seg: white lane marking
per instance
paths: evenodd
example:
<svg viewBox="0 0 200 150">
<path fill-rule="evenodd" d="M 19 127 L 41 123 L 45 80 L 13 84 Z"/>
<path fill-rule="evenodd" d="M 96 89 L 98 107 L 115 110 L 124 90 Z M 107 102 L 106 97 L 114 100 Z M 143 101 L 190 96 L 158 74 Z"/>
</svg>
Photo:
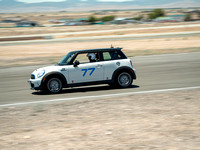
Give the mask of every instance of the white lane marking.
<svg viewBox="0 0 200 150">
<path fill-rule="evenodd" d="M 105 95 L 89 96 L 80 97 L 70 98 L 57 99 L 47 100 L 36 101 L 28 102 L 23 102 L 19 103 L 7 104 L 0 105 L 0 107 L 18 106 L 23 105 L 34 104 L 47 103 L 54 102 L 69 101 L 74 100 L 89 99 L 94 98 L 111 97 L 120 96 L 131 95 L 140 94 L 157 93 L 163 92 L 180 91 L 185 90 L 200 89 L 200 86 L 195 86 L 197 87 L 193 87 L 177 88 L 168 89 L 154 90 L 146 91 L 130 92 L 125 93 L 111 94 Z"/>
</svg>

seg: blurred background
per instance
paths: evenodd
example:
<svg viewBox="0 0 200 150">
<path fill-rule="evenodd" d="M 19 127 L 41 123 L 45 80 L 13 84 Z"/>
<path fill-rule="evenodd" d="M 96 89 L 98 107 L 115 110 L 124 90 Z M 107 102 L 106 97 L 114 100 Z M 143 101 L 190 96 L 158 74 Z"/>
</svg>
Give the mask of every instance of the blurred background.
<svg viewBox="0 0 200 150">
<path fill-rule="evenodd" d="M 53 64 L 57 62 L 67 53 L 72 50 L 96 48 L 103 48 L 110 47 L 111 43 L 115 47 L 123 47 L 125 52 L 128 56 L 132 56 L 156 54 L 200 51 L 199 33 L 200 29 L 200 0 L 194 0 L 183 1 L 177 0 L 163 0 L 159 1 L 155 0 L 121 0 L 117 1 L 109 0 L 76 0 L 72 1 L 68 0 L 0 0 L 0 67 L 19 66 L 41 64 Z"/>
</svg>

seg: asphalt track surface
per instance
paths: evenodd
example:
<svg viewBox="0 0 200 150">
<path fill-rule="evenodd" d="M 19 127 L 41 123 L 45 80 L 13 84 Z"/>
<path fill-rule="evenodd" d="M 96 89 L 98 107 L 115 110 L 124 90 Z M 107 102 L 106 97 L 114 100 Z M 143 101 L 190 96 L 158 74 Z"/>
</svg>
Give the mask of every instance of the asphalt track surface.
<svg viewBox="0 0 200 150">
<path fill-rule="evenodd" d="M 43 93 L 31 90 L 27 82 L 33 70 L 42 66 L 35 66 L 17 67 L 0 69 L 0 84 L 1 82 L 0 91 L 0 105 L 29 102 L 33 102 L 58 99 L 62 99 L 91 96 L 99 96 L 104 95 L 115 94 L 153 90 L 157 90 L 177 88 L 193 87 L 200 86 L 200 52 L 195 52 L 193 53 L 171 54 L 164 55 L 144 56 L 136 57 L 132 58 L 134 66 L 137 72 L 137 80 L 134 81 L 131 88 L 121 89 L 115 89 L 111 88 L 107 85 L 100 85 L 96 86 L 84 87 L 70 88 L 64 89 L 62 93 L 54 95 L 43 94 Z"/>
</svg>

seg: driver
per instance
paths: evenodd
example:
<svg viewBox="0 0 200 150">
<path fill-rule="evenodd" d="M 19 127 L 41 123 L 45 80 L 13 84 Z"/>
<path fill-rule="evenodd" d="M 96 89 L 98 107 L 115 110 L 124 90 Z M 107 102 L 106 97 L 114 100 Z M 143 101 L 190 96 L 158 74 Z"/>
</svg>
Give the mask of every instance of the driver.
<svg viewBox="0 0 200 150">
<path fill-rule="evenodd" d="M 91 63 L 92 62 L 96 62 L 96 61 L 95 58 L 96 60 L 96 55 L 93 53 L 88 53 L 87 56 Z"/>
</svg>

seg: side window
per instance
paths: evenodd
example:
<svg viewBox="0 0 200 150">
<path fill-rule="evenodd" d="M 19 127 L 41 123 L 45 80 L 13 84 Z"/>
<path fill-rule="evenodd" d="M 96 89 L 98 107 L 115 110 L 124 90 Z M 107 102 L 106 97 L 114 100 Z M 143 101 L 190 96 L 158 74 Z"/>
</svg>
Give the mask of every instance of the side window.
<svg viewBox="0 0 200 150">
<path fill-rule="evenodd" d="M 113 60 L 122 59 L 123 58 L 121 54 L 120 56 L 120 52 L 119 54 L 118 51 L 111 51 L 107 52 L 103 52 L 103 59 L 104 61 Z"/>
<path fill-rule="evenodd" d="M 73 60 L 73 64 L 77 59 L 80 63 L 81 64 L 87 63 L 98 62 L 100 60 L 99 57 L 98 53 L 84 53 L 82 54 L 78 54 L 74 61 Z"/>
<path fill-rule="evenodd" d="M 73 60 L 73 64 L 77 59 L 80 63 L 80 64 L 89 63 L 90 62 L 87 56 L 87 53 L 82 53 L 84 54 L 78 54 L 74 61 Z"/>
<path fill-rule="evenodd" d="M 104 61 L 111 60 L 111 57 L 109 52 L 103 52 L 103 59 Z"/>
<path fill-rule="evenodd" d="M 113 60 L 121 59 L 121 57 L 118 52 L 119 51 L 111 51 L 110 53 L 112 61 Z"/>
</svg>

